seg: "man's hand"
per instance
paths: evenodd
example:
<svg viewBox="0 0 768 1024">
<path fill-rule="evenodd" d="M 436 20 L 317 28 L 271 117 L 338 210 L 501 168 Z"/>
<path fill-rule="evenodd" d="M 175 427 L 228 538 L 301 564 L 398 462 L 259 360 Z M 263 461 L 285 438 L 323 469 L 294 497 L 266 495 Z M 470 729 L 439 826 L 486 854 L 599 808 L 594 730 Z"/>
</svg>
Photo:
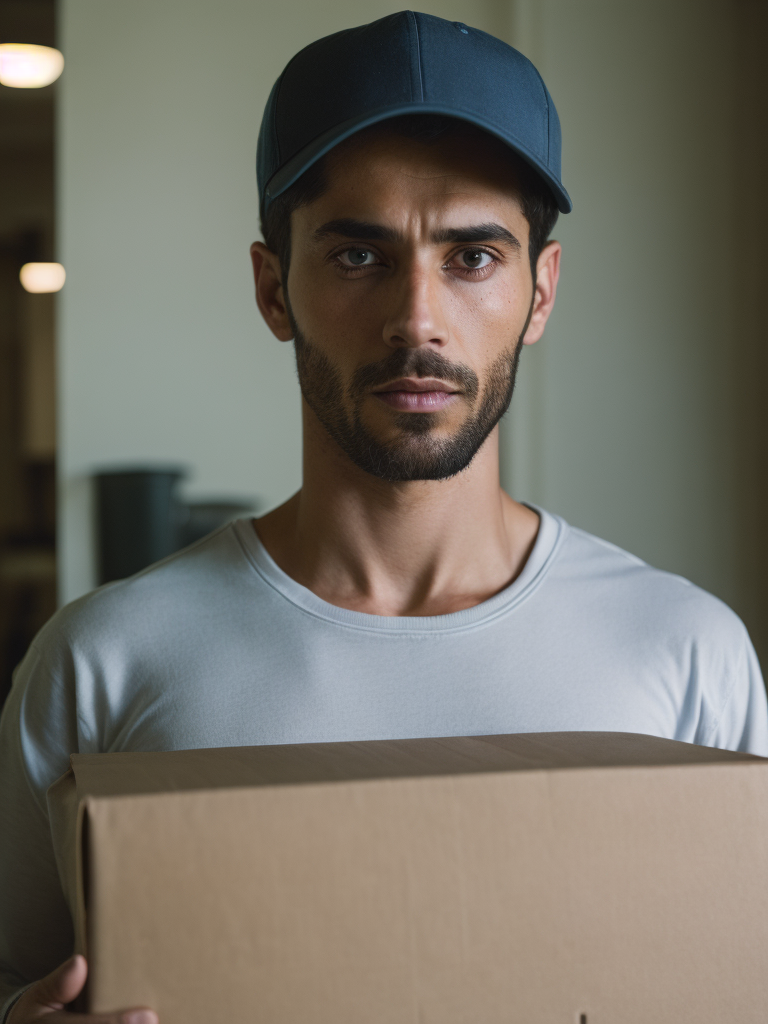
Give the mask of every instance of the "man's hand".
<svg viewBox="0 0 768 1024">
<path fill-rule="evenodd" d="M 158 1024 L 157 1014 L 146 1008 L 131 1008 L 107 1014 L 89 1015 L 71 1013 L 65 1009 L 66 1005 L 76 998 L 82 990 L 87 976 L 87 962 L 83 956 L 75 955 L 47 976 L 31 986 L 14 1004 L 7 1018 L 6 1024 Z"/>
</svg>

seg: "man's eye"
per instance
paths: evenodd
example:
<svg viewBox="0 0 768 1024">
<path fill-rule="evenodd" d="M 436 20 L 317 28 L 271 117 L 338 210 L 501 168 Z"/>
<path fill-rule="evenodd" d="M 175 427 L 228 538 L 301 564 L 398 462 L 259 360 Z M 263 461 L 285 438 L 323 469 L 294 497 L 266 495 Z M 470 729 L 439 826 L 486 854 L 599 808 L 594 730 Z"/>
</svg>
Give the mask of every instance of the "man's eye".
<svg viewBox="0 0 768 1024">
<path fill-rule="evenodd" d="M 483 250 L 477 249 L 466 249 L 459 254 L 458 259 L 463 266 L 470 269 L 481 269 L 487 266 L 493 261 L 493 257 L 488 253 Z"/>
<path fill-rule="evenodd" d="M 339 253 L 338 257 L 344 266 L 358 267 L 371 265 L 376 262 L 376 257 L 371 251 L 361 248 L 352 248 Z"/>
</svg>

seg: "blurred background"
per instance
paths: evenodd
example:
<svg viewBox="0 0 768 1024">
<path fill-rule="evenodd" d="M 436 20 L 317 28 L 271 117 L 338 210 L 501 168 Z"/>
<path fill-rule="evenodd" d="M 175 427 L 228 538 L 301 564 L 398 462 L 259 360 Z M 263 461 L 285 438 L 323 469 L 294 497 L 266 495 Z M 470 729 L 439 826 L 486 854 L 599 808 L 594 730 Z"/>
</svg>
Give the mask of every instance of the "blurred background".
<svg viewBox="0 0 768 1024">
<path fill-rule="evenodd" d="M 269 510 L 300 486 L 300 408 L 291 347 L 277 343 L 262 324 L 253 300 L 247 247 L 259 235 L 254 155 L 260 116 L 271 85 L 294 52 L 317 37 L 402 9 L 385 0 L 131 0 L 0 0 L 0 45 L 26 43 L 59 48 L 66 64 L 58 80 L 37 88 L 0 87 L 0 692 L 34 632 L 56 607 L 107 579 L 103 537 L 110 499 L 139 519 L 152 502 L 164 502 L 174 534 L 146 544 L 177 545 L 241 509 Z M 719 595 L 745 619 L 763 661 L 768 655 L 768 483 L 766 177 L 768 138 L 768 5 L 759 0 L 421 0 L 419 9 L 492 32 L 519 48 L 538 66 L 556 102 L 563 127 L 563 177 L 575 206 L 554 232 L 566 247 L 558 306 L 544 340 L 523 354 L 517 394 L 502 428 L 504 484 L 516 498 L 536 503 Z M 43 291 L 28 291 L 18 273 L 29 263 L 59 263 L 66 271 Z"/>
</svg>

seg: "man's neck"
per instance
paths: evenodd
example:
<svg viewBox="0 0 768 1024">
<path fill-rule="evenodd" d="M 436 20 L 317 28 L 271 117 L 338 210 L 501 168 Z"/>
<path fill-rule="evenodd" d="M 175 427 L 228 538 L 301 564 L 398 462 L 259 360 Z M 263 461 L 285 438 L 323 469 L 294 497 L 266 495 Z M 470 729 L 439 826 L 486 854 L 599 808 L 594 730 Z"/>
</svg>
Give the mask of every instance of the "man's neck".
<svg viewBox="0 0 768 1024">
<path fill-rule="evenodd" d="M 506 495 L 500 487 L 498 464 L 498 428 L 493 431 L 467 470 L 448 480 L 387 483 L 360 470 L 343 455 L 323 431 L 317 431 L 311 423 L 305 429 L 303 488 L 283 505 L 256 521 L 256 530 L 267 551 L 283 571 L 328 603 L 360 612 L 386 616 L 426 616 L 447 614 L 477 605 L 496 594 L 516 578 L 528 558 L 538 532 L 539 516 Z"/>
</svg>

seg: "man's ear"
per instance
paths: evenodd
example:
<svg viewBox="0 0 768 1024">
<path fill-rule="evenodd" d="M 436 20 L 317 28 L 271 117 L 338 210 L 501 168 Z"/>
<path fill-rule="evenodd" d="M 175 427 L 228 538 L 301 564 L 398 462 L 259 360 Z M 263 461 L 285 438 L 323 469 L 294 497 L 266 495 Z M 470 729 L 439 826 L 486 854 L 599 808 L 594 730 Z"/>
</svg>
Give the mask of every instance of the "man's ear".
<svg viewBox="0 0 768 1024">
<path fill-rule="evenodd" d="M 523 344 L 529 345 L 535 343 L 542 335 L 548 319 L 554 306 L 559 276 L 562 247 L 558 241 L 551 241 L 544 247 L 537 261 L 537 273 L 533 307 L 529 324 L 523 339 Z"/>
<path fill-rule="evenodd" d="M 278 340 L 289 341 L 294 339 L 286 305 L 282 281 L 282 274 L 278 256 L 270 250 L 262 243 L 257 241 L 252 244 L 250 250 L 253 269 L 257 305 L 265 321 Z"/>
</svg>

